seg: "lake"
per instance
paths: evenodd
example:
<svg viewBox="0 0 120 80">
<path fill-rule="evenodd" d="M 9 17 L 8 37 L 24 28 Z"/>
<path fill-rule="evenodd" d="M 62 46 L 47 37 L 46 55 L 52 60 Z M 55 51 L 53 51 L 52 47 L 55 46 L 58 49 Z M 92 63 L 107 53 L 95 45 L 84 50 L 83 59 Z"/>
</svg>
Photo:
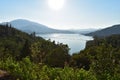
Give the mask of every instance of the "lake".
<svg viewBox="0 0 120 80">
<path fill-rule="evenodd" d="M 50 39 L 51 39 L 51 41 L 55 40 L 56 43 L 60 42 L 59 43 L 67 44 L 68 45 L 70 49 L 69 54 L 71 54 L 71 55 L 76 52 L 79 52 L 84 49 L 86 45 L 86 41 L 91 40 L 93 40 L 93 38 L 89 36 L 85 36 L 80 34 L 60 34 L 54 33 L 56 34 L 37 34 L 37 36 L 40 36 L 47 40 Z"/>
</svg>

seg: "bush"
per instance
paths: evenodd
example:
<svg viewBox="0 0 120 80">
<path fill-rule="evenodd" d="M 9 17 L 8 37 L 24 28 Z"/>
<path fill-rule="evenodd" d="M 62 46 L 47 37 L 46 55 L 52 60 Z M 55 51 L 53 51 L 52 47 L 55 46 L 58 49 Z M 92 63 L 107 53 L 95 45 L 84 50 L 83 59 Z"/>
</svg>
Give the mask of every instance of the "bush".
<svg viewBox="0 0 120 80">
<path fill-rule="evenodd" d="M 19 61 L 15 61 L 12 57 L 7 58 L 4 62 L 4 60 L 2 61 L 1 59 L 0 64 L 0 68 L 5 70 L 14 78 L 11 80 L 18 80 L 16 79 L 21 80 L 96 80 L 95 76 L 94 75 L 93 76 L 91 72 L 87 71 L 86 71 L 83 69 L 74 69 L 69 67 L 61 68 L 53 68 L 46 66 L 39 66 L 39 65 L 34 63 L 30 61 L 29 57 L 24 58 L 23 60 L 18 62 Z"/>
</svg>

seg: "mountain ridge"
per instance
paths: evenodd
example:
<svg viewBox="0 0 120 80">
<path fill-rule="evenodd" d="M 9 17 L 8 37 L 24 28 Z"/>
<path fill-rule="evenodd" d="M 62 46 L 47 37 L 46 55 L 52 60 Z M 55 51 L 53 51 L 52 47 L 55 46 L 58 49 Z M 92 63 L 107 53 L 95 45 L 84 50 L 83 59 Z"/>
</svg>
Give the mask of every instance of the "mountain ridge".
<svg viewBox="0 0 120 80">
<path fill-rule="evenodd" d="M 10 24 L 15 28 L 23 31 L 28 33 L 32 33 L 35 32 L 39 34 L 40 33 L 73 33 L 73 32 L 66 30 L 61 30 L 53 29 L 45 25 L 32 21 L 24 19 L 16 19 L 9 22 L 5 22 L 1 24 L 6 24 L 6 23 Z"/>
<path fill-rule="evenodd" d="M 112 26 L 99 30 L 97 30 L 97 31 L 86 34 L 84 35 L 91 36 L 104 37 L 117 34 L 120 34 L 120 24 L 117 24 Z"/>
</svg>

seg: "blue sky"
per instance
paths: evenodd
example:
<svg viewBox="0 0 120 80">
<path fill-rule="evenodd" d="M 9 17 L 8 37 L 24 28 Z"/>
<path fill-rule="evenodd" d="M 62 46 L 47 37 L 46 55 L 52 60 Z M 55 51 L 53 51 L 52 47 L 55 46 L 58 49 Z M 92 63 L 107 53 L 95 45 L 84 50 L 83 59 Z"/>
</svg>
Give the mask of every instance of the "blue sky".
<svg viewBox="0 0 120 80">
<path fill-rule="evenodd" d="M 52 10 L 48 5 L 48 0 L 0 0 L 0 22 L 4 22 L 9 21 L 16 19 L 27 19 L 33 21 L 35 21 L 53 28 L 60 29 L 78 29 L 95 28 L 102 28 L 114 25 L 115 24 L 120 24 L 120 0 L 66 0 L 66 2 L 61 10 L 57 11 Z"/>
</svg>

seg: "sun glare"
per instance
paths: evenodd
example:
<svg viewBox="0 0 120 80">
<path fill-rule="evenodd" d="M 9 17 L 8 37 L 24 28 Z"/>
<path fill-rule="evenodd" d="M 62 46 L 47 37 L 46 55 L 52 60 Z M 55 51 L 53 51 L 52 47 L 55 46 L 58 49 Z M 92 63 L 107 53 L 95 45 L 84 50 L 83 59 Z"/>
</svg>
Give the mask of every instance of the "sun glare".
<svg viewBox="0 0 120 80">
<path fill-rule="evenodd" d="M 56 10 L 61 10 L 59 9 L 63 8 L 65 1 L 66 0 L 48 0 L 48 4 L 51 9 Z"/>
</svg>

